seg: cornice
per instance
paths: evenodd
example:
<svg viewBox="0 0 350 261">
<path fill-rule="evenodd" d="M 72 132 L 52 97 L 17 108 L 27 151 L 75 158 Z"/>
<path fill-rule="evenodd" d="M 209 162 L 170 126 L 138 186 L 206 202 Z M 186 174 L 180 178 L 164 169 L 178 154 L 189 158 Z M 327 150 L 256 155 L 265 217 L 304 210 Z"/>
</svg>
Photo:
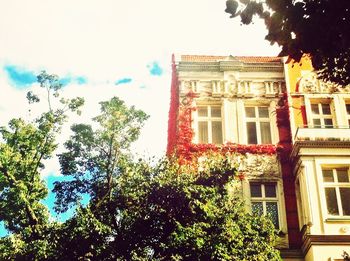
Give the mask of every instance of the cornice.
<svg viewBox="0 0 350 261">
<path fill-rule="evenodd" d="M 255 71 L 253 72 L 261 71 L 268 72 L 272 71 L 277 72 L 283 72 L 283 66 L 280 62 L 260 63 L 244 63 L 237 61 L 220 61 L 218 62 L 179 62 L 177 66 L 177 71 L 215 71 L 219 72 L 228 71 L 237 71 L 246 72 Z"/>
<path fill-rule="evenodd" d="M 341 141 L 333 140 L 335 141 L 330 140 L 322 141 L 313 141 L 307 140 L 309 141 L 296 141 L 293 146 L 293 148 L 291 154 L 291 158 L 297 157 L 299 154 L 300 149 L 305 148 L 320 148 L 324 149 L 341 148 L 350 148 L 350 141 Z"/>
<path fill-rule="evenodd" d="M 306 255 L 306 254 L 312 246 L 335 246 L 333 245 L 342 246 L 350 246 L 350 235 L 305 235 L 303 239 L 302 247 L 301 248 L 304 255 Z"/>
</svg>

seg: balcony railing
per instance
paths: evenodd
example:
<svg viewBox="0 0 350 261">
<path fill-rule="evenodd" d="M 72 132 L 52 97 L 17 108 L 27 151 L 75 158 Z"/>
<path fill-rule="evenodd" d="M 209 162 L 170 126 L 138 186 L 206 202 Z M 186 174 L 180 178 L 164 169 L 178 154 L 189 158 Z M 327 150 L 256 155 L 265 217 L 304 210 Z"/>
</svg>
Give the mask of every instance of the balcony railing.
<svg viewBox="0 0 350 261">
<path fill-rule="evenodd" d="M 294 136 L 294 142 L 301 141 L 350 141 L 350 130 L 349 126 L 345 127 L 341 127 L 327 126 L 323 127 L 311 126 L 313 127 L 307 126 L 303 126 L 305 127 L 298 127 Z"/>
</svg>

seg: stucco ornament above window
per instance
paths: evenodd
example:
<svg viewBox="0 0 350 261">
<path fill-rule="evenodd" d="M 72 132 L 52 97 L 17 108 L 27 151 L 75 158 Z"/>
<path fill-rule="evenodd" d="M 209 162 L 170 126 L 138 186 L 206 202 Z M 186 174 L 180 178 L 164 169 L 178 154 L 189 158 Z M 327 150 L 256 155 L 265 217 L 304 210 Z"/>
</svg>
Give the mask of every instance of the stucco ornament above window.
<svg viewBox="0 0 350 261">
<path fill-rule="evenodd" d="M 343 87 L 340 86 L 331 82 L 326 82 L 318 79 L 317 77 L 317 73 L 309 71 L 310 72 L 305 72 L 299 80 L 298 83 L 298 91 L 301 93 L 326 93 L 345 92 L 349 92 L 350 90 L 350 85 Z"/>
<path fill-rule="evenodd" d="M 279 165 L 276 153 L 271 155 L 265 154 L 252 154 L 248 153 L 244 154 L 236 153 L 228 153 L 224 154 L 216 152 L 209 152 L 201 155 L 198 159 L 198 170 L 206 172 L 210 172 L 218 170 L 230 170 L 235 169 L 246 177 L 252 178 L 255 177 L 279 177 Z"/>
</svg>

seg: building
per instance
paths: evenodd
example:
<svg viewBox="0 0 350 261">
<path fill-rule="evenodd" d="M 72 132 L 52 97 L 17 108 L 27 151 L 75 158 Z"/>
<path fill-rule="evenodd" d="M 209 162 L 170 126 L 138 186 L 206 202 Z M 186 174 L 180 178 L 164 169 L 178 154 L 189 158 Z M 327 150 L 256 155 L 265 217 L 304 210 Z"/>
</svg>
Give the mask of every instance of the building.
<svg viewBox="0 0 350 261">
<path fill-rule="evenodd" d="M 194 154 L 201 155 L 208 151 L 224 151 L 235 160 L 240 163 L 239 170 L 242 176 L 242 192 L 249 210 L 262 214 L 269 213 L 275 226 L 281 231 L 278 245 L 285 260 L 333 260 L 340 257 L 350 241 L 345 220 L 348 208 L 337 202 L 348 196 L 350 201 L 350 180 L 345 181 L 349 174 L 350 146 L 350 94 L 346 94 L 346 90 L 340 92 L 330 85 L 322 85 L 315 77 L 309 63 L 305 62 L 300 66 L 285 63 L 285 59 L 277 57 L 250 57 L 183 55 L 178 57 L 173 56 L 171 94 L 168 134 L 168 153 L 176 152 L 183 161 L 190 160 Z M 327 215 L 327 204 L 333 200 L 328 210 L 338 205 L 338 212 L 333 211 L 332 217 Z M 315 176 L 323 174 L 328 178 L 326 183 Z M 328 252 L 324 246 L 328 241 L 333 253 Z M 316 84 L 318 89 L 313 90 L 312 84 Z M 339 179 L 340 175 L 344 181 L 341 185 Z M 348 224 L 350 230 L 350 218 Z M 349 193 L 347 188 L 349 182 Z"/>
<path fill-rule="evenodd" d="M 312 71 L 310 58 L 304 57 L 301 64 L 294 64 L 290 63 L 285 65 L 286 78 L 289 103 L 291 108 L 290 115 L 292 138 L 293 145 L 291 155 L 291 163 L 295 179 L 300 231 L 303 239 L 301 248 L 306 260 L 342 260 L 341 255 L 345 249 L 350 254 L 350 181 L 349 177 L 350 157 L 350 85 L 344 88 L 318 80 L 316 73 Z"/>
</svg>

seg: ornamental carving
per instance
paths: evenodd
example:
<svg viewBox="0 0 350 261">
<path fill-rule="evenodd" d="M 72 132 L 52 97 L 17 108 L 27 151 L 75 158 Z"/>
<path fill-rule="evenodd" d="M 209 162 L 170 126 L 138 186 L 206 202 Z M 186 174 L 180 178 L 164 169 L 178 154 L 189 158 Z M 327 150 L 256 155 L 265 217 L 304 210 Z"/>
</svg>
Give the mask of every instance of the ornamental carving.
<svg viewBox="0 0 350 261">
<path fill-rule="evenodd" d="M 248 177 L 271 177 L 269 176 L 278 177 L 279 175 L 279 163 L 276 155 L 262 155 L 250 154 L 246 154 L 244 155 L 240 155 L 240 164 L 238 169 L 239 171 L 244 173 Z"/>
<path fill-rule="evenodd" d="M 201 171 L 209 171 L 213 169 L 222 169 L 223 163 L 225 166 L 225 168 L 237 169 L 238 172 L 249 178 L 275 177 L 279 177 L 279 163 L 276 154 L 269 155 L 267 154 L 252 154 L 248 153 L 244 154 L 236 153 L 216 154 L 211 153 L 207 155 L 204 154 L 198 158 L 198 169 Z"/>
<path fill-rule="evenodd" d="M 310 72 L 301 77 L 301 78 L 299 81 L 299 92 L 314 93 L 319 91 L 317 75 L 313 72 Z"/>
<path fill-rule="evenodd" d="M 299 83 L 299 92 L 308 93 L 330 93 L 341 92 L 343 93 L 350 92 L 350 85 L 343 87 L 333 83 L 320 80 L 317 78 L 317 74 L 314 72 L 308 72 L 300 78 Z"/>
</svg>

